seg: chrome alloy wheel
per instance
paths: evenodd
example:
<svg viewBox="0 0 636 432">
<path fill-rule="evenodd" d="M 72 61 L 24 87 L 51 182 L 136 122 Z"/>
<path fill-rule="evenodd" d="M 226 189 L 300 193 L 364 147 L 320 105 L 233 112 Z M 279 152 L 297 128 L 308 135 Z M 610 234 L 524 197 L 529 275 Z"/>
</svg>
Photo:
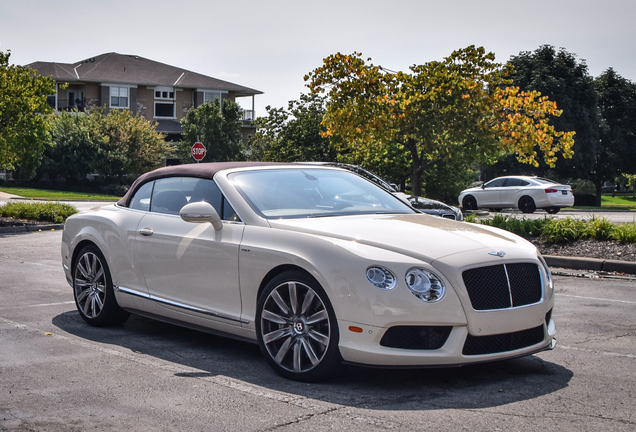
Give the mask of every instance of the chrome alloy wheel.
<svg viewBox="0 0 636 432">
<path fill-rule="evenodd" d="M 260 328 L 262 340 L 271 359 L 282 368 L 290 372 L 299 373 L 310 371 L 319 365 L 327 353 L 331 337 L 331 325 L 329 315 L 326 307 L 319 295 L 310 287 L 300 282 L 289 281 L 279 285 L 270 292 L 263 305 L 261 316 Z"/>
<path fill-rule="evenodd" d="M 97 318 L 103 309 L 106 295 L 107 280 L 103 265 L 99 258 L 93 252 L 87 251 L 79 258 L 75 268 L 74 281 L 74 288 L 76 301 L 78 307 L 85 316 L 89 318 Z"/>
</svg>

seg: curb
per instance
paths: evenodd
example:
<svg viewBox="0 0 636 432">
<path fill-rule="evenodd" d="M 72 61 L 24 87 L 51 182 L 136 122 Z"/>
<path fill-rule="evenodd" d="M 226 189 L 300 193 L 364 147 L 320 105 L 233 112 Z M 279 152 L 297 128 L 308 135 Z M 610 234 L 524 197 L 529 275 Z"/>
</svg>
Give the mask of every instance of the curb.
<svg viewBox="0 0 636 432">
<path fill-rule="evenodd" d="M 46 225 L 27 225 L 11 227 L 0 227 L 0 234 L 5 233 L 35 232 L 42 231 L 63 230 L 65 224 L 50 224 Z"/>
<path fill-rule="evenodd" d="M 632 274 L 636 274 L 636 262 L 587 258 L 574 257 L 556 256 L 543 256 L 548 266 L 555 267 L 582 270 L 588 270 L 610 272 L 615 272 Z"/>
</svg>

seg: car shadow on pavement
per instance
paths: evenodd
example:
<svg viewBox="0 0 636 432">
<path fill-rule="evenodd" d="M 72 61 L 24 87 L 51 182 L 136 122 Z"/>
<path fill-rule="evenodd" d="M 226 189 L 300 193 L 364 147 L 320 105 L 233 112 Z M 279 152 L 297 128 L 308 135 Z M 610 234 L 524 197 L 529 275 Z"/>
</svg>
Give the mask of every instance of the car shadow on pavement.
<svg viewBox="0 0 636 432">
<path fill-rule="evenodd" d="M 185 386 L 191 385 L 188 380 L 225 377 L 266 389 L 324 402 L 373 410 L 423 410 L 489 408 L 540 397 L 567 387 L 573 375 L 571 370 L 542 358 L 550 358 L 550 352 L 506 361 L 467 366 L 459 368 L 397 369 L 368 368 L 346 365 L 343 374 L 326 382 L 309 384 L 291 381 L 278 375 L 268 366 L 257 345 L 192 330 L 134 315 L 120 327 L 98 328 L 87 326 L 75 310 L 56 315 L 51 322 L 61 330 L 82 340 L 108 344 L 113 349 L 129 355 L 133 352 L 169 363 L 174 375 L 183 378 Z"/>
</svg>

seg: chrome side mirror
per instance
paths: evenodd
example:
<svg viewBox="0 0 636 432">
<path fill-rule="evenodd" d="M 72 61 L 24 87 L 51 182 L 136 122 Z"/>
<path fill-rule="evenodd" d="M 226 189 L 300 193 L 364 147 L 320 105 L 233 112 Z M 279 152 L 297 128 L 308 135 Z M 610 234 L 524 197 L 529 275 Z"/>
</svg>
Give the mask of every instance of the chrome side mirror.
<svg viewBox="0 0 636 432">
<path fill-rule="evenodd" d="M 181 219 L 187 222 L 198 223 L 202 223 L 207 222 L 211 223 L 215 230 L 221 230 L 223 226 L 221 219 L 213 206 L 205 201 L 198 202 L 189 203 L 182 207 L 179 213 Z"/>
</svg>

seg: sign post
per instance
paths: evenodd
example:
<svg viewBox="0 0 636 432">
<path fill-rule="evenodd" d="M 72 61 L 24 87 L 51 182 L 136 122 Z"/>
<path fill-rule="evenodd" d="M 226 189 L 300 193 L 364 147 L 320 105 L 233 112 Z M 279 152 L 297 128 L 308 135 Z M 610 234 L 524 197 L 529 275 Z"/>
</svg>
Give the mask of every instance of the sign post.
<svg viewBox="0 0 636 432">
<path fill-rule="evenodd" d="M 206 148 L 201 142 L 197 142 L 192 146 L 191 153 L 192 157 L 197 161 L 197 164 L 199 162 L 205 157 L 206 153 Z"/>
</svg>

